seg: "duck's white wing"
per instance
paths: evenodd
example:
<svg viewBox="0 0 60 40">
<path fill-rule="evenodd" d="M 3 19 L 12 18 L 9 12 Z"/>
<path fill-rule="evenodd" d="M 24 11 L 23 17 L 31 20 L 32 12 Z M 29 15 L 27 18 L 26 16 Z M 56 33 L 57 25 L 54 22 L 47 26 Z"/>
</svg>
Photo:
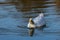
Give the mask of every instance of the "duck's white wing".
<svg viewBox="0 0 60 40">
<path fill-rule="evenodd" d="M 41 16 L 40 14 L 39 16 L 33 19 L 34 22 L 36 26 L 41 26 L 45 24 L 45 22 L 44 15 Z"/>
</svg>

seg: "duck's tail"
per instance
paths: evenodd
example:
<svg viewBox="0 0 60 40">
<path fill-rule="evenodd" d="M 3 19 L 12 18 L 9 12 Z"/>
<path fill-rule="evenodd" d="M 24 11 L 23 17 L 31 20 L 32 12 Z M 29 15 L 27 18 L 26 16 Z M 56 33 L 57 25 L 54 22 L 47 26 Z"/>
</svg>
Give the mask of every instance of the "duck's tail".
<svg viewBox="0 0 60 40">
<path fill-rule="evenodd" d="M 39 14 L 40 18 L 41 17 L 45 15 L 42 13 Z"/>
</svg>

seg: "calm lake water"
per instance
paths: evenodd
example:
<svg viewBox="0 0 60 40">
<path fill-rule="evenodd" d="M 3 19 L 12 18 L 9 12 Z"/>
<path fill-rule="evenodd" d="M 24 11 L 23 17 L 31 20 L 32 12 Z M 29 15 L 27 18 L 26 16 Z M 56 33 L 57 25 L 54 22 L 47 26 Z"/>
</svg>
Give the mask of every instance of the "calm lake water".
<svg viewBox="0 0 60 40">
<path fill-rule="evenodd" d="M 39 13 L 35 13 L 31 11 L 27 13 L 24 13 L 20 11 L 21 12 L 18 12 L 15 5 L 9 4 L 0 4 L 0 40 L 60 40 L 60 15 L 57 15 L 60 13 L 56 12 L 56 8 L 57 9 L 55 5 L 57 4 L 45 4 L 51 7 L 43 8 L 42 8 L 45 12 L 44 11 L 46 23 L 47 27 L 43 29 L 43 31 L 36 29 L 33 37 L 30 37 L 28 33 L 27 25 L 29 18 L 29 17 L 33 17 L 33 18 L 39 15 Z M 21 26 L 21 28 L 20 28 L 16 26 Z M 55 6 L 52 6 L 53 5 Z M 39 10 L 40 10 L 40 9 L 39 8 Z"/>
</svg>

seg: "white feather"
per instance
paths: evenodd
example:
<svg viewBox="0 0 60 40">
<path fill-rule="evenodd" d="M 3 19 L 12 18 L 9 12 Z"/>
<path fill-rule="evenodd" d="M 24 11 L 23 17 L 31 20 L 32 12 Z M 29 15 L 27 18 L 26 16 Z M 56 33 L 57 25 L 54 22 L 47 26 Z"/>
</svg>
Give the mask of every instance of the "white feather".
<svg viewBox="0 0 60 40">
<path fill-rule="evenodd" d="M 34 24 L 29 23 L 31 22 L 28 23 L 28 27 L 35 27 L 33 28 L 43 26 L 45 23 L 44 14 L 42 13 L 40 13 L 39 16 L 38 15 L 35 19 L 34 17 L 33 20 Z"/>
<path fill-rule="evenodd" d="M 33 19 L 33 20 L 36 26 L 41 26 L 45 24 L 45 20 L 44 15 L 43 13 L 40 14 L 38 14 L 40 15 Z"/>
</svg>

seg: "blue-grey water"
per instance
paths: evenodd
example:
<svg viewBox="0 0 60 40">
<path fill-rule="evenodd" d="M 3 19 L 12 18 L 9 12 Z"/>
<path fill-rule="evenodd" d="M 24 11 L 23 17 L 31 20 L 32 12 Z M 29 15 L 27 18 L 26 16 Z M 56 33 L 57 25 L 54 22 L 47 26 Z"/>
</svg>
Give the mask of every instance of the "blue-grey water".
<svg viewBox="0 0 60 40">
<path fill-rule="evenodd" d="M 48 5 L 52 7 L 43 8 L 44 11 L 45 9 L 44 15 L 45 13 L 45 18 L 47 27 L 42 30 L 44 31 L 38 30 L 36 29 L 34 34 L 33 37 L 30 37 L 28 33 L 27 25 L 28 21 L 29 18 L 27 17 L 35 17 L 39 15 L 39 13 L 32 13 L 32 11 L 31 11 L 27 14 L 24 13 L 20 11 L 21 12 L 18 12 L 15 5 L 9 4 L 0 4 L 0 40 L 60 40 L 60 15 L 58 15 L 57 11 L 56 13 L 56 8 L 55 4 L 45 4 Z M 21 26 L 22 28 L 17 27 L 17 26 Z M 50 5 L 55 5 L 53 6 Z"/>
</svg>

